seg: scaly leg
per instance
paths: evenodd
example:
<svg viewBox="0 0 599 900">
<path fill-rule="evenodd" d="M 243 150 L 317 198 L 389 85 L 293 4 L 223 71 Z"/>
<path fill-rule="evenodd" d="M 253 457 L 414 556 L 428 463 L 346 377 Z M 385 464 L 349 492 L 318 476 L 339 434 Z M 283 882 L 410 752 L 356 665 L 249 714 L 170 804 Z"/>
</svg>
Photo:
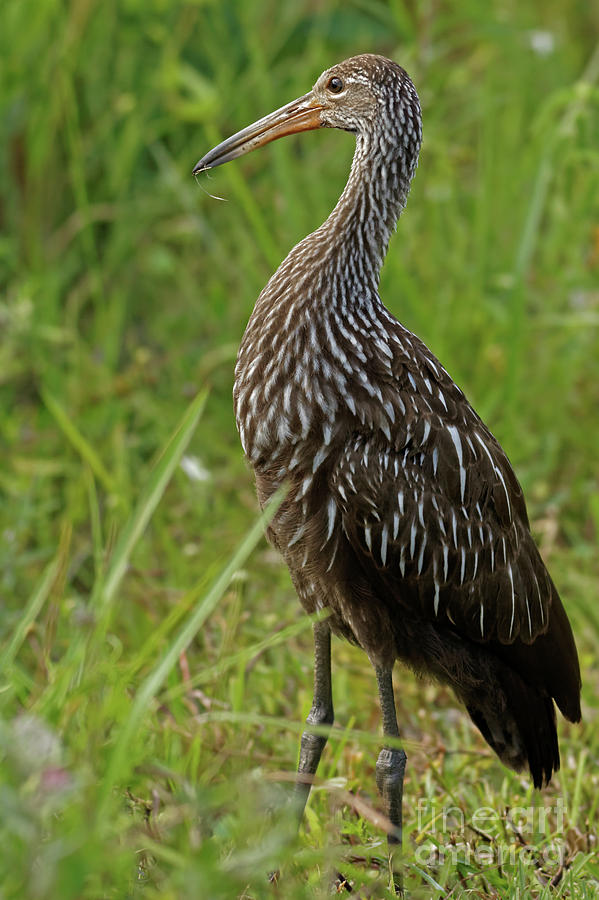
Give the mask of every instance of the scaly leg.
<svg viewBox="0 0 599 900">
<path fill-rule="evenodd" d="M 326 621 L 315 622 L 313 627 L 315 654 L 313 704 L 306 721 L 307 725 L 332 725 L 334 718 L 331 675 L 331 644 L 330 627 Z M 310 791 L 312 778 L 316 772 L 321 755 L 327 740 L 326 736 L 305 731 L 302 735 L 298 768 L 298 778 L 296 782 L 294 794 L 299 824 L 301 822 Z"/>
<path fill-rule="evenodd" d="M 386 806 L 387 815 L 393 826 L 393 830 L 388 833 L 389 852 L 396 892 L 402 893 L 401 875 L 396 873 L 394 854 L 396 847 L 401 854 L 402 830 L 402 809 L 403 781 L 407 757 L 403 749 L 383 747 L 379 755 L 376 766 L 377 785 Z M 383 718 L 383 730 L 386 737 L 399 737 L 392 681 L 392 668 L 384 668 L 376 667 L 376 673 L 380 702 Z"/>
</svg>

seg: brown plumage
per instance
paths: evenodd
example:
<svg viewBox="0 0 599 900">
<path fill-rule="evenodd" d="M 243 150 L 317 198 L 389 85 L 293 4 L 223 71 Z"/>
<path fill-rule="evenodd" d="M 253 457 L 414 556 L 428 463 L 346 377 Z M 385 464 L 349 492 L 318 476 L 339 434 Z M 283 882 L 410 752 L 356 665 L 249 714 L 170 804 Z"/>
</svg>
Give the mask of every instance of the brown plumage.
<svg viewBox="0 0 599 900">
<path fill-rule="evenodd" d="M 386 735 L 398 735 L 390 674 L 396 659 L 451 687 L 502 762 L 518 771 L 528 765 L 535 786 L 540 787 L 559 766 L 554 700 L 569 721 L 580 719 L 580 672 L 572 633 L 563 606 L 531 536 L 522 491 L 505 453 L 434 355 L 386 310 L 378 295 L 379 273 L 391 233 L 405 204 L 421 141 L 421 113 L 415 88 L 403 68 L 382 57 L 363 54 L 325 71 L 309 93 L 222 143 L 196 164 L 195 175 L 281 136 L 320 126 L 342 128 L 356 134 L 356 150 L 347 186 L 327 221 L 292 250 L 259 296 L 240 347 L 235 376 L 235 411 L 243 448 L 255 472 L 259 500 L 263 506 L 284 481 L 289 493 L 267 533 L 286 561 L 305 611 L 329 610 L 329 619 L 315 627 L 316 665 L 314 703 L 308 723 L 332 723 L 329 630 L 364 648 L 376 670 Z M 401 828 L 401 790 L 405 753 L 385 748 L 378 759 L 377 778 L 398 840 Z M 325 739 L 304 734 L 299 769 L 306 782 L 315 771 Z M 299 785 L 298 800 L 302 810 L 309 788 Z"/>
</svg>

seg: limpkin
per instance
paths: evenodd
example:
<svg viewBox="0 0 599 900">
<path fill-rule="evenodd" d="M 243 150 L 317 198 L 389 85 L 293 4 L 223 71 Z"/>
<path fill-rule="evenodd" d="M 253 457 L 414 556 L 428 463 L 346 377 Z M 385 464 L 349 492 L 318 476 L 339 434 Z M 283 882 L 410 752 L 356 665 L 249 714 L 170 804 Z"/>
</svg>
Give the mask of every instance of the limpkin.
<svg viewBox="0 0 599 900">
<path fill-rule="evenodd" d="M 580 719 L 580 670 L 569 620 L 531 535 L 522 490 L 504 451 L 432 352 L 384 308 L 378 293 L 379 275 L 391 233 L 406 202 L 421 143 L 422 125 L 419 98 L 407 73 L 393 61 L 365 53 L 324 71 L 311 91 L 222 142 L 195 165 L 194 176 L 284 136 L 321 127 L 339 128 L 356 134 L 356 148 L 347 185 L 327 221 L 290 251 L 258 298 L 241 343 L 235 371 L 234 404 L 241 443 L 255 474 L 259 502 L 264 505 L 284 482 L 289 490 L 267 533 L 284 558 L 304 610 L 329 612 L 314 625 L 315 663 L 314 698 L 307 725 L 333 724 L 330 654 L 330 632 L 361 646 L 375 668 L 385 736 L 399 738 L 392 680 L 394 660 L 450 686 L 502 763 L 518 771 L 528 766 L 535 787 L 541 787 L 560 766 L 554 702 L 570 722 Z M 381 750 L 376 766 L 377 781 L 391 825 L 390 843 L 401 841 L 403 776 L 407 757 L 396 740 Z M 327 738 L 307 730 L 302 736 L 296 789 L 300 818 Z"/>
</svg>

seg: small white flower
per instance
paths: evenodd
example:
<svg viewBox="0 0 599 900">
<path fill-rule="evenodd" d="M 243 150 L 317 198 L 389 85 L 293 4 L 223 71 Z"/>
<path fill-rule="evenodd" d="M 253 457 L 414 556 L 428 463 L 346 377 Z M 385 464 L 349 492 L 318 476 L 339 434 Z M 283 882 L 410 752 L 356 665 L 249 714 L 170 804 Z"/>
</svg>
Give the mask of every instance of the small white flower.
<svg viewBox="0 0 599 900">
<path fill-rule="evenodd" d="M 210 480 L 211 476 L 210 472 L 205 468 L 198 457 L 192 456 L 184 456 L 182 459 L 180 464 L 181 468 L 189 478 L 190 480 L 200 482 L 205 482 Z"/>
<path fill-rule="evenodd" d="M 529 40 L 531 49 L 540 56 L 547 56 L 553 53 L 555 49 L 555 37 L 553 33 L 545 30 L 533 30 L 529 32 Z"/>
</svg>

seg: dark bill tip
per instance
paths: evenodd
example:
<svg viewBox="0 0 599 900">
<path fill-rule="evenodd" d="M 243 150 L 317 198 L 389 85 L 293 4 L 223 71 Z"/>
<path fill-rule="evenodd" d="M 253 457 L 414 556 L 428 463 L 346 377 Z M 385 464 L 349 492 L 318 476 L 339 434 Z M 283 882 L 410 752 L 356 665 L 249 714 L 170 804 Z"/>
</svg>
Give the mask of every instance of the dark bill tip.
<svg viewBox="0 0 599 900">
<path fill-rule="evenodd" d="M 309 93 L 261 119 L 222 142 L 200 159 L 192 170 L 192 175 L 195 176 L 248 153 L 272 141 L 284 136 L 322 127 L 322 107 L 315 102 L 312 92 Z"/>
</svg>

